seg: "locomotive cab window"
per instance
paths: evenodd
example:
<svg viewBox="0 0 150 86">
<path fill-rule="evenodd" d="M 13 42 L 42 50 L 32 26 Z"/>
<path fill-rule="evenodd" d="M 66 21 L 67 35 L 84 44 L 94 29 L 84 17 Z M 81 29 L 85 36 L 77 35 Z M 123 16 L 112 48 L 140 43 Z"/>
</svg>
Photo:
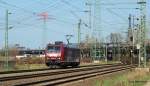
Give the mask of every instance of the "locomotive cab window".
<svg viewBox="0 0 150 86">
<path fill-rule="evenodd" d="M 47 48 L 48 52 L 60 52 L 60 46 L 48 46 Z"/>
</svg>

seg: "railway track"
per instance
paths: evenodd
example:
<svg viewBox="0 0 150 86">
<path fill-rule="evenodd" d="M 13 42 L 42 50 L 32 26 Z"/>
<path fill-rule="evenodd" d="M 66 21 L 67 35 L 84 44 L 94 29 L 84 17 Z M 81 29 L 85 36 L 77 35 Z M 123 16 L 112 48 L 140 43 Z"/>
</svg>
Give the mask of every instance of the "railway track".
<svg viewBox="0 0 150 86">
<path fill-rule="evenodd" d="M 34 69 L 24 70 L 10 71 L 4 71 L 0 72 L 0 74 L 7 74 L 20 73 L 33 72 L 40 71 L 53 70 L 57 70 L 62 68 L 55 68 L 51 69 L 47 68 L 42 68 L 44 69 Z M 96 64 L 92 65 L 83 65 L 79 67 L 84 67 L 97 66 L 101 66 L 99 64 Z M 113 65 L 111 64 L 100 64 L 103 65 Z M 116 64 L 117 64 L 117 63 L 116 62 Z M 118 64 L 119 64 L 119 63 L 118 62 Z M 69 69 L 69 68 L 68 67 L 68 69 Z"/>
<path fill-rule="evenodd" d="M 111 73 L 124 70 L 130 69 L 136 66 L 130 65 L 114 64 L 110 64 L 112 65 L 101 65 L 97 66 L 99 65 L 88 67 L 84 67 L 72 69 L 53 70 L 43 71 L 31 73 L 27 72 L 29 73 L 23 75 L 19 74 L 14 74 L 16 75 L 12 74 L 14 75 L 9 74 L 5 75 L 4 73 L 4 76 L 0 76 L 1 85 L 4 86 L 14 86 L 12 85 L 19 86 L 52 86 L 61 84 L 66 83 L 73 81 L 79 80 L 92 77 L 99 75 L 102 75 Z"/>
</svg>

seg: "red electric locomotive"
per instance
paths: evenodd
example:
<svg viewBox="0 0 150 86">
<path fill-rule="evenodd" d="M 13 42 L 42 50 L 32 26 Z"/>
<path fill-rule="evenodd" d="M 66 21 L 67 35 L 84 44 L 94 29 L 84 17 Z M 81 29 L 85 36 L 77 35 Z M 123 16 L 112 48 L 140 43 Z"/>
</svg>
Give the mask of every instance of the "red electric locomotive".
<svg viewBox="0 0 150 86">
<path fill-rule="evenodd" d="M 45 61 L 47 66 L 52 67 L 59 67 L 57 66 L 62 67 L 68 67 L 66 66 L 78 67 L 80 63 L 80 49 L 76 47 L 74 47 L 70 45 L 66 45 L 62 42 L 55 42 L 55 44 L 48 44 L 46 48 L 45 55 Z"/>
</svg>

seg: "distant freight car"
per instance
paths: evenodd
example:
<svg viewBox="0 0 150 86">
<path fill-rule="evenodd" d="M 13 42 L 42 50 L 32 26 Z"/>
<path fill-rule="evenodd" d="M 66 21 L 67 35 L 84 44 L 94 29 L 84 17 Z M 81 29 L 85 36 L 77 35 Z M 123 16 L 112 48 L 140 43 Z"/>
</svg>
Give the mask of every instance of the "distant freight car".
<svg viewBox="0 0 150 86">
<path fill-rule="evenodd" d="M 78 67 L 80 63 L 80 49 L 78 47 L 74 47 L 69 45 L 67 45 L 62 42 L 55 42 L 55 44 L 48 44 L 45 51 L 45 62 L 47 66 L 52 67 L 68 67 L 66 66 Z"/>
</svg>

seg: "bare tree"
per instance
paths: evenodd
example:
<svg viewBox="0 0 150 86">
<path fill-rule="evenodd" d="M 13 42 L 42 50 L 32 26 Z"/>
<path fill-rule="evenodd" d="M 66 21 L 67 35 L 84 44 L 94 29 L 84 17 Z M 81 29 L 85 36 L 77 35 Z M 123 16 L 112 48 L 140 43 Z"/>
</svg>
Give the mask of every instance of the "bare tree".
<svg viewBox="0 0 150 86">
<path fill-rule="evenodd" d="M 113 58 L 116 58 L 117 56 L 117 60 L 121 59 L 120 58 L 120 47 L 123 40 L 123 38 L 121 34 L 119 33 L 111 33 L 110 36 L 110 43 L 112 44 L 113 48 Z M 116 55 L 116 54 L 117 54 L 118 55 Z"/>
</svg>

